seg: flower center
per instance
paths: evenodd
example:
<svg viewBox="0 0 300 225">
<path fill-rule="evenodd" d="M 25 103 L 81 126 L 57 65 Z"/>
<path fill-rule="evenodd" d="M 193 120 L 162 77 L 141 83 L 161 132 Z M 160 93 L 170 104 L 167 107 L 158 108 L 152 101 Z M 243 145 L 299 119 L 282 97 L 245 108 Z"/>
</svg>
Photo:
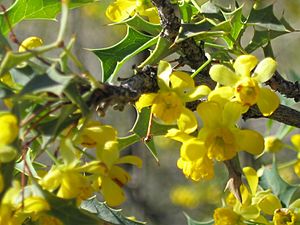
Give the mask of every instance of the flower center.
<svg viewBox="0 0 300 225">
<path fill-rule="evenodd" d="M 237 85 L 235 89 L 235 95 L 239 101 L 243 103 L 245 105 L 251 106 L 255 104 L 256 104 L 259 94 L 259 90 L 260 90 L 257 82 L 253 79 L 249 78 L 246 78 L 237 84 Z"/>
</svg>

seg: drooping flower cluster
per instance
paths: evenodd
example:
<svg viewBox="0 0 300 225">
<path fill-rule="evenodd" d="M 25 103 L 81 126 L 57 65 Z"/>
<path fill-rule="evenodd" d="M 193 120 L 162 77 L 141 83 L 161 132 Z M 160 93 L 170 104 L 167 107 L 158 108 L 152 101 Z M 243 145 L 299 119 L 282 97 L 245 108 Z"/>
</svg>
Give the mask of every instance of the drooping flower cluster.
<svg viewBox="0 0 300 225">
<path fill-rule="evenodd" d="M 107 125 L 103 125 L 99 122 L 95 121 L 90 121 L 81 126 L 78 134 L 75 138 L 75 143 L 79 146 L 93 149 L 90 154 L 96 157 L 89 162 L 82 164 L 81 155 L 75 147 L 72 140 L 67 138 L 61 141 L 60 149 L 63 161 L 60 165 L 54 165 L 40 181 L 41 186 L 48 191 L 55 192 L 58 197 L 68 199 L 72 199 L 76 198 L 78 203 L 90 197 L 95 192 L 100 191 L 108 205 L 113 206 L 117 206 L 125 201 L 125 195 L 122 187 L 130 181 L 130 176 L 123 168 L 118 165 L 123 164 L 132 164 L 141 167 L 142 163 L 141 159 L 135 156 L 129 155 L 121 157 L 119 151 L 116 130 L 112 127 Z"/>
</svg>

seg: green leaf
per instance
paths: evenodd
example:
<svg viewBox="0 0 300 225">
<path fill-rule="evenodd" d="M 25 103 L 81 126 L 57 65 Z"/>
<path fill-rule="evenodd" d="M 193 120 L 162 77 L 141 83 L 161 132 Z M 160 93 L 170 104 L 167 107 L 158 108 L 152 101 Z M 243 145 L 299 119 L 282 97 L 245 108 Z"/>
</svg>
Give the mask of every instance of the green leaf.
<svg viewBox="0 0 300 225">
<path fill-rule="evenodd" d="M 101 63 L 102 71 L 102 81 L 112 81 L 117 73 L 125 62 L 137 54 L 153 45 L 157 42 L 157 38 L 153 38 L 150 36 L 141 33 L 135 30 L 129 26 L 127 26 L 127 33 L 125 37 L 121 41 L 115 45 L 110 47 L 98 49 L 89 49 L 97 55 Z"/>
<path fill-rule="evenodd" d="M 142 225 L 146 223 L 142 222 L 131 220 L 122 215 L 121 210 L 116 210 L 109 207 L 104 203 L 100 202 L 95 197 L 88 200 L 82 202 L 81 207 L 81 208 L 86 210 L 95 215 L 102 220 L 110 224 L 119 225 Z"/>
<path fill-rule="evenodd" d="M 286 19 L 280 19 L 284 22 L 282 22 L 275 17 L 273 10 L 273 5 L 268 6 L 268 7 L 261 9 L 258 10 L 252 9 L 248 18 L 247 23 L 248 27 L 250 25 L 260 26 L 258 27 L 264 28 L 268 30 L 278 31 L 285 32 L 289 32 L 293 30 L 290 30 L 291 26 L 284 20 Z"/>
<path fill-rule="evenodd" d="M 19 97 L 28 93 L 51 92 L 57 95 L 61 95 L 69 83 L 74 77 L 73 75 L 63 75 L 58 72 L 55 68 L 53 65 L 47 72 L 47 74 L 39 75 L 37 75 L 30 80 L 21 91 L 19 94 Z"/>
<path fill-rule="evenodd" d="M 26 167 L 25 174 L 28 175 L 33 176 L 35 178 L 39 178 L 39 177 L 33 165 L 33 160 L 32 162 L 31 155 L 32 149 L 30 148 L 29 147 L 26 153 L 25 159 L 26 163 Z M 24 164 L 24 160 L 21 161 L 15 164 L 15 169 L 23 173 L 25 165 Z M 27 173 L 28 169 L 30 172 L 30 174 Z"/>
<path fill-rule="evenodd" d="M 61 5 L 60 1 L 56 0 L 16 0 L 10 8 L 6 10 L 6 16 L 3 15 L 3 13 L 0 13 L 0 30 L 5 36 L 9 31 L 9 26 L 6 20 L 7 17 L 12 28 L 13 27 L 20 22 L 24 20 L 33 19 L 54 19 L 61 10 Z M 70 8 L 74 8 L 79 7 L 88 3 L 95 2 L 95 0 L 71 0 L 69 6 Z"/>
<path fill-rule="evenodd" d="M 151 111 L 147 108 L 143 108 L 141 112 L 138 115 L 135 123 L 133 129 L 132 129 L 135 134 L 142 140 L 147 136 L 147 132 L 150 118 Z M 157 151 L 155 147 L 153 139 L 148 140 L 150 141 L 145 141 L 143 142 L 150 151 L 157 162 L 158 160 Z"/>
<path fill-rule="evenodd" d="M 282 35 L 289 33 L 289 31 L 279 31 L 269 30 L 259 31 L 255 29 L 253 38 L 251 40 L 249 44 L 245 47 L 246 52 L 250 53 L 261 47 L 265 46 L 266 45 L 273 39 Z"/>
<path fill-rule="evenodd" d="M 279 197 L 279 198 L 284 204 L 286 208 L 288 207 L 295 192 L 297 191 L 298 187 L 290 185 L 283 180 L 280 176 L 277 168 L 277 164 L 275 158 L 273 161 L 272 167 L 265 167 L 261 178 L 260 185 L 265 189 L 271 189 L 274 194 Z"/>
<path fill-rule="evenodd" d="M 57 218 L 62 221 L 64 225 L 72 225 L 76 224 L 85 225 L 105 225 L 104 221 L 85 210 L 81 209 L 78 208 L 74 200 L 68 200 L 59 198 L 52 194 L 40 188 L 45 198 L 50 205 L 51 210 L 46 213 Z"/>
<path fill-rule="evenodd" d="M 214 223 L 214 221 L 213 220 L 206 222 L 202 222 L 194 220 L 185 213 L 184 214 L 187 219 L 188 225 L 213 225 Z"/>
<path fill-rule="evenodd" d="M 133 134 L 125 137 L 120 137 L 118 138 L 118 142 L 119 150 L 122 150 L 127 147 L 141 140 L 139 136 L 137 134 Z"/>
<path fill-rule="evenodd" d="M 231 39 L 225 36 L 224 39 L 227 43 L 229 48 L 233 48 L 235 42 L 232 41 L 233 38 L 233 40 L 237 41 L 240 36 L 240 35 L 243 30 L 244 26 L 244 24 L 242 20 L 243 16 L 242 13 L 243 5 L 232 12 L 228 13 L 223 12 L 224 18 L 225 16 L 226 21 L 230 21 L 231 27 L 230 35 L 232 39 Z"/>
<path fill-rule="evenodd" d="M 154 24 L 147 21 L 137 14 L 135 14 L 135 16 L 129 18 L 121 22 L 112 24 L 113 25 L 126 24 L 138 31 L 140 31 L 148 33 L 154 36 L 156 36 L 161 32 L 161 28 L 162 29 L 160 24 Z"/>
<path fill-rule="evenodd" d="M 231 28 L 230 21 L 225 21 L 218 24 L 212 24 L 210 20 L 205 19 L 195 24 L 182 24 L 178 37 L 176 39 L 176 43 L 182 42 L 188 38 L 194 37 L 197 41 L 205 39 L 212 37 L 218 37 L 222 36 L 231 31 Z"/>
<path fill-rule="evenodd" d="M 14 95 L 14 93 L 10 87 L 5 84 L 1 82 L 0 83 L 0 98 L 2 99 L 12 97 L 10 96 Z"/>
</svg>

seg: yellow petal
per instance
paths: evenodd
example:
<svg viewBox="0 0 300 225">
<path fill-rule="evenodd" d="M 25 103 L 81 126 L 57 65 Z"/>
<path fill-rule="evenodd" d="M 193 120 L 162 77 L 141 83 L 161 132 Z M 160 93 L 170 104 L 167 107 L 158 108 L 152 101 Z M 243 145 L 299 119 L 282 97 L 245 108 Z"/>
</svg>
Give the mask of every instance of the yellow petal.
<svg viewBox="0 0 300 225">
<path fill-rule="evenodd" d="M 262 136 L 258 132 L 251 130 L 239 130 L 237 129 L 234 133 L 236 139 L 240 149 L 248 152 L 254 155 L 257 155 L 262 153 L 264 149 L 264 140 Z"/>
<path fill-rule="evenodd" d="M 220 87 L 216 89 L 209 93 L 208 97 L 208 101 L 213 101 L 218 103 L 223 106 L 223 105 L 234 97 L 234 88 L 226 86 L 227 87 L 223 86 L 225 87 Z"/>
<path fill-rule="evenodd" d="M 117 164 L 131 164 L 136 166 L 140 168 L 142 167 L 142 162 L 141 158 L 140 158 L 136 156 L 130 155 L 126 155 L 128 156 L 124 156 L 119 159 L 116 163 Z"/>
<path fill-rule="evenodd" d="M 255 194 L 257 190 L 258 182 L 258 178 L 257 173 L 253 168 L 249 167 L 244 167 L 243 170 L 243 172 L 245 175 L 251 191 L 253 196 L 254 194 L 255 196 Z"/>
<path fill-rule="evenodd" d="M 139 99 L 135 104 L 136 107 L 139 112 L 140 112 L 142 108 L 147 107 L 153 104 L 153 102 L 157 95 L 156 93 L 149 93 L 147 94 L 142 94 Z"/>
<path fill-rule="evenodd" d="M 190 88 L 194 88 L 194 81 L 190 75 L 184 72 L 180 71 L 175 71 L 171 74 L 170 79 L 172 85 L 172 89 L 177 89 Z"/>
<path fill-rule="evenodd" d="M 133 14 L 136 7 L 136 1 L 134 0 L 119 0 L 109 5 L 106 11 L 106 15 L 111 21 L 115 22 L 119 22 L 127 18 Z"/>
<path fill-rule="evenodd" d="M 131 178 L 130 174 L 124 169 L 118 166 L 113 166 L 111 170 L 109 175 L 111 179 L 115 182 L 120 186 L 122 187 L 123 186 L 129 182 Z"/>
<path fill-rule="evenodd" d="M 107 177 L 103 177 L 102 179 L 101 186 L 101 190 L 104 197 L 104 198 L 109 206 L 117 206 L 121 204 L 125 201 L 125 196 L 124 192 L 119 185 L 118 185 L 109 178 Z"/>
<path fill-rule="evenodd" d="M 268 81 L 273 75 L 276 70 L 277 65 L 276 61 L 269 57 L 261 61 L 257 66 L 254 72 L 254 76 L 253 77 L 257 82 L 262 83 Z"/>
<path fill-rule="evenodd" d="M 197 128 L 197 121 L 195 116 L 193 112 L 190 110 L 184 107 L 183 106 L 182 111 L 177 121 L 178 128 L 182 131 L 187 133 L 191 133 L 195 131 Z"/>
<path fill-rule="evenodd" d="M 197 112 L 198 112 L 203 122 L 205 127 L 212 128 L 214 128 L 221 124 L 221 120 L 222 110 L 218 103 L 212 102 L 202 102 L 204 103 L 200 103 L 197 108 Z"/>
<path fill-rule="evenodd" d="M 276 209 L 280 209 L 282 206 L 279 199 L 275 196 L 274 195 L 269 193 L 263 198 L 261 200 L 258 204 L 259 208 L 265 213 L 269 215 L 273 215 Z"/>
<path fill-rule="evenodd" d="M 257 103 L 257 105 L 261 112 L 264 116 L 270 116 L 278 107 L 280 103 L 279 97 L 271 90 L 267 88 L 261 88 Z"/>
<path fill-rule="evenodd" d="M 250 73 L 254 68 L 257 64 L 258 61 L 256 57 L 252 55 L 242 55 L 238 57 L 233 65 L 234 68 L 236 73 L 242 76 L 250 77 Z"/>
<path fill-rule="evenodd" d="M 7 145 L 11 143 L 15 140 L 18 135 L 19 130 L 17 122 L 17 118 L 14 115 L 6 113 L 1 115 L 0 116 L 0 145 Z"/>
<path fill-rule="evenodd" d="M 180 154 L 181 156 L 184 160 L 193 161 L 197 160 L 205 155 L 207 151 L 206 151 L 205 147 L 204 142 L 196 138 L 192 138 L 194 139 L 190 139 L 188 142 L 184 142 L 180 150 Z"/>
<path fill-rule="evenodd" d="M 160 61 L 158 67 L 157 73 L 158 81 L 158 86 L 159 86 L 161 90 L 165 90 L 169 89 L 170 75 L 171 77 L 172 72 L 172 68 L 170 64 L 166 61 Z"/>
<path fill-rule="evenodd" d="M 198 99 L 208 95 L 211 91 L 211 89 L 205 85 L 201 85 L 194 88 L 190 88 L 182 89 L 182 93 L 181 91 L 180 95 L 184 102 L 189 102 L 193 101 L 198 100 Z"/>
<path fill-rule="evenodd" d="M 180 130 L 173 128 L 171 130 L 170 128 L 165 136 L 166 137 L 170 138 L 172 139 L 183 143 L 195 137 L 192 137 L 194 136 L 189 135 L 186 133 Z"/>
<path fill-rule="evenodd" d="M 240 103 L 236 102 L 229 102 L 225 104 L 222 116 L 222 118 L 224 126 L 230 127 L 235 126 L 235 125 L 240 118 L 242 113 L 242 106 Z"/>
<path fill-rule="evenodd" d="M 291 137 L 291 141 L 298 151 L 300 152 L 300 134 L 296 134 Z"/>
<path fill-rule="evenodd" d="M 240 78 L 240 77 L 227 67 L 223 65 L 213 65 L 210 70 L 209 73 L 212 79 L 217 82 L 223 85 L 228 86 L 233 86 L 237 83 Z"/>
</svg>

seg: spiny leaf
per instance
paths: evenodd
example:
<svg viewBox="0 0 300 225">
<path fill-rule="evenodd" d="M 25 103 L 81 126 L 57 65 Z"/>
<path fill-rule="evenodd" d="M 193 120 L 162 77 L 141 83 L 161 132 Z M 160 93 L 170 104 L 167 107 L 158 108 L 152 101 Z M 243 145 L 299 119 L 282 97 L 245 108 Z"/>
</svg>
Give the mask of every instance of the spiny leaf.
<svg viewBox="0 0 300 225">
<path fill-rule="evenodd" d="M 293 30 L 290 30 L 291 26 L 284 20 L 281 20 L 284 22 L 282 22 L 275 17 L 273 10 L 273 5 L 271 5 L 267 7 L 262 9 L 257 10 L 253 9 L 251 11 L 247 21 L 247 25 L 253 25 L 258 26 L 264 28 L 268 30 L 278 31 L 285 32 L 289 32 Z"/>
<path fill-rule="evenodd" d="M 114 77 L 124 63 L 131 58 L 140 52 L 148 48 L 153 45 L 157 42 L 157 38 L 153 38 L 150 36 L 141 33 L 135 30 L 129 26 L 127 26 L 127 33 L 123 40 L 113 46 L 105 48 L 97 49 L 89 49 L 97 55 L 101 63 L 102 71 L 102 81 L 108 81 L 106 80 L 112 81 Z"/>
<path fill-rule="evenodd" d="M 0 30 L 5 36 L 9 31 L 9 26 L 6 19 L 8 19 L 11 26 L 14 27 L 15 25 L 23 20 L 34 19 L 54 19 L 61 9 L 61 2 L 57 0 L 18 0 L 8 9 L 7 9 L 4 17 L 4 12 L 0 13 Z M 97 0 L 71 0 L 69 6 L 70 8 L 74 8 L 79 7 L 88 3 L 94 2 Z"/>
<path fill-rule="evenodd" d="M 121 210 L 116 210 L 109 207 L 104 203 L 100 202 L 94 197 L 94 198 L 85 201 L 81 203 L 81 208 L 86 210 L 95 215 L 102 220 L 103 220 L 109 224 L 118 225 L 141 225 L 145 224 L 145 223 L 137 221 L 131 220 L 122 215 Z"/>
<path fill-rule="evenodd" d="M 112 24 L 113 25 L 126 24 L 138 31 L 145 32 L 150 34 L 154 36 L 156 36 L 160 33 L 161 29 L 162 29 L 160 24 L 154 24 L 147 21 L 137 14 L 135 14 L 135 16 L 129 18 L 121 22 Z"/>
<path fill-rule="evenodd" d="M 279 197 L 279 198 L 285 205 L 285 207 L 288 207 L 293 196 L 296 191 L 297 191 L 298 187 L 290 185 L 283 180 L 280 176 L 277 168 L 277 164 L 275 158 L 273 161 L 272 167 L 268 167 L 264 168 L 263 175 L 262 174 L 260 185 L 265 189 L 271 189 L 274 194 Z"/>
</svg>

